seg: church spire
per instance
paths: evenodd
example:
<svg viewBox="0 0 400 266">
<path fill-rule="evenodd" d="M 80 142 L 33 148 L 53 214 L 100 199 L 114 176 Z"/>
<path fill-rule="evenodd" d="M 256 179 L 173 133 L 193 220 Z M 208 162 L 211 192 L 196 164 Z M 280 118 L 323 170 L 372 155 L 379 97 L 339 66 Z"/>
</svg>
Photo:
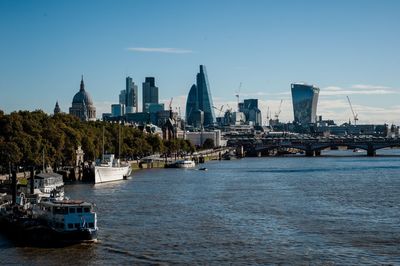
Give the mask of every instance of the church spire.
<svg viewBox="0 0 400 266">
<path fill-rule="evenodd" d="M 84 91 L 84 86 L 83 75 L 82 75 L 80 87 L 80 91 Z"/>
</svg>

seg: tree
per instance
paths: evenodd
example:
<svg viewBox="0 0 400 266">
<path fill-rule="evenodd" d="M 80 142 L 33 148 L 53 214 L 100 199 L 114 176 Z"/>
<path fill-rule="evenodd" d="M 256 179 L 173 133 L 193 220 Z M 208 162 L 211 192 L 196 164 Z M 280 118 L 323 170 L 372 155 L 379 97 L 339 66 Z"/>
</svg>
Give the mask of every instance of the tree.
<svg viewBox="0 0 400 266">
<path fill-rule="evenodd" d="M 204 142 L 202 148 L 205 149 L 213 149 L 215 147 L 214 142 L 214 140 L 210 138 L 207 138 Z"/>
</svg>

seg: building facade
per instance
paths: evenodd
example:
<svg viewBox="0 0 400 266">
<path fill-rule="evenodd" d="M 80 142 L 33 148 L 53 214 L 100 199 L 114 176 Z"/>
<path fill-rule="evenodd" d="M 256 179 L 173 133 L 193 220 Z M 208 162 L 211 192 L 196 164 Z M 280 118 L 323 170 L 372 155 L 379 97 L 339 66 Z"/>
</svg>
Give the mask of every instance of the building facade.
<svg viewBox="0 0 400 266">
<path fill-rule="evenodd" d="M 159 100 L 159 96 L 158 87 L 155 86 L 155 78 L 153 77 L 146 77 L 145 80 L 142 85 L 143 107 L 143 112 L 149 112 L 148 108 L 150 103 L 151 104 L 158 104 Z"/>
<path fill-rule="evenodd" d="M 239 112 L 240 112 L 244 113 L 246 122 L 255 126 L 261 126 L 262 124 L 262 119 L 261 112 L 258 107 L 258 99 L 246 99 L 242 102 L 244 103 L 239 103 Z"/>
<path fill-rule="evenodd" d="M 112 104 L 111 107 L 111 111 L 112 117 L 120 117 L 125 115 L 125 105 L 123 104 Z"/>
<path fill-rule="evenodd" d="M 131 113 L 138 112 L 138 88 L 136 84 L 134 83 L 132 78 L 128 76 L 127 78 L 126 76 L 126 86 L 125 93 L 121 92 L 120 97 L 120 102 L 125 99 L 125 112 L 127 113 Z"/>
<path fill-rule="evenodd" d="M 196 85 L 192 85 L 188 95 L 186 106 L 186 118 L 187 124 L 196 127 L 205 127 L 213 125 L 216 123 L 216 120 L 214 112 L 212 98 L 206 70 L 205 66 L 200 65 L 200 70 L 196 77 Z M 201 116 L 197 115 L 200 113 L 203 113 L 204 121 L 197 121 Z"/>
<path fill-rule="evenodd" d="M 318 99 L 320 89 L 312 85 L 303 84 L 299 83 L 291 84 L 291 89 L 293 106 L 294 118 L 294 122 L 304 126 L 316 122 L 317 114 L 316 116 Z"/>
<path fill-rule="evenodd" d="M 96 109 L 93 104 L 93 102 L 88 92 L 85 91 L 85 87 L 83 79 L 83 75 L 82 77 L 80 87 L 80 89 L 75 95 L 73 98 L 72 105 L 69 109 L 69 113 L 79 118 L 83 121 L 95 121 L 96 119 Z"/>
</svg>

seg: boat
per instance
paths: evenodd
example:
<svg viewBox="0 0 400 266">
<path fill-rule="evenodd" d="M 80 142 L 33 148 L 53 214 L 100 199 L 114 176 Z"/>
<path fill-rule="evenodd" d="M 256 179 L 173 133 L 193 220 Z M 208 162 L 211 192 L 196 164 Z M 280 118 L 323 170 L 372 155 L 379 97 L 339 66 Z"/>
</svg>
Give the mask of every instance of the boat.
<svg viewBox="0 0 400 266">
<path fill-rule="evenodd" d="M 208 169 L 204 167 L 200 168 L 197 170 L 205 171 L 209 170 Z"/>
<path fill-rule="evenodd" d="M 105 154 L 104 149 L 104 126 L 103 129 L 103 153 L 102 160 L 97 162 L 94 168 L 95 184 L 109 182 L 122 180 L 127 178 L 131 173 L 131 168 L 129 164 L 122 164 L 119 159 L 115 159 L 114 154 Z M 120 144 L 120 139 L 119 141 L 119 146 L 118 150 L 121 151 Z M 120 132 L 119 134 L 119 140 L 120 138 Z M 120 126 L 118 130 L 120 131 Z"/>
<path fill-rule="evenodd" d="M 179 160 L 178 162 L 177 160 L 175 164 L 177 168 L 194 168 L 195 166 L 195 162 L 191 160 Z"/>
<path fill-rule="evenodd" d="M 125 165 L 121 164 L 120 160 L 114 158 L 114 154 L 103 154 L 103 160 L 97 164 L 94 168 L 95 174 L 95 184 L 100 183 L 115 181 L 122 180 L 128 177 L 131 172 L 131 167 L 127 164 Z"/>
<path fill-rule="evenodd" d="M 97 224 L 97 216 L 92 203 L 86 202 L 80 200 L 58 199 L 51 197 L 41 197 L 42 193 L 26 194 L 22 192 L 16 193 L 16 181 L 14 181 L 14 188 L 11 195 L 5 194 L 0 194 L 0 229 L 12 240 L 19 244 L 37 246 L 55 247 L 88 242 L 96 242 L 98 229 Z"/>
<path fill-rule="evenodd" d="M 64 199 L 64 187 L 63 176 L 59 174 L 55 173 L 42 173 L 34 175 L 33 186 L 33 190 L 31 190 L 32 182 L 27 182 L 27 191 L 31 191 L 31 194 L 37 194 L 41 198 L 49 198 L 51 197 L 55 199 L 60 200 Z M 31 178 L 29 178 L 29 181 L 32 181 Z"/>
</svg>

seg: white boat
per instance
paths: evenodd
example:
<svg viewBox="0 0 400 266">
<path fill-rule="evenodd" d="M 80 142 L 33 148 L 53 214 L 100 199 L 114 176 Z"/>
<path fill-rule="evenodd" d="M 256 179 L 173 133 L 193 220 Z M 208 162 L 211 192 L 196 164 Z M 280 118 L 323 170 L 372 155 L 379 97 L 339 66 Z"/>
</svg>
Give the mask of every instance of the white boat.
<svg viewBox="0 0 400 266">
<path fill-rule="evenodd" d="M 103 161 L 97 165 L 95 167 L 95 184 L 100 183 L 115 181 L 122 180 L 129 176 L 131 172 L 131 169 L 129 165 L 123 165 L 121 164 L 119 159 L 114 159 L 114 154 L 107 154 L 103 155 Z"/>
<path fill-rule="evenodd" d="M 191 160 L 179 160 L 181 161 L 177 161 L 175 164 L 177 168 L 194 168 L 195 166 L 195 162 Z"/>
</svg>

